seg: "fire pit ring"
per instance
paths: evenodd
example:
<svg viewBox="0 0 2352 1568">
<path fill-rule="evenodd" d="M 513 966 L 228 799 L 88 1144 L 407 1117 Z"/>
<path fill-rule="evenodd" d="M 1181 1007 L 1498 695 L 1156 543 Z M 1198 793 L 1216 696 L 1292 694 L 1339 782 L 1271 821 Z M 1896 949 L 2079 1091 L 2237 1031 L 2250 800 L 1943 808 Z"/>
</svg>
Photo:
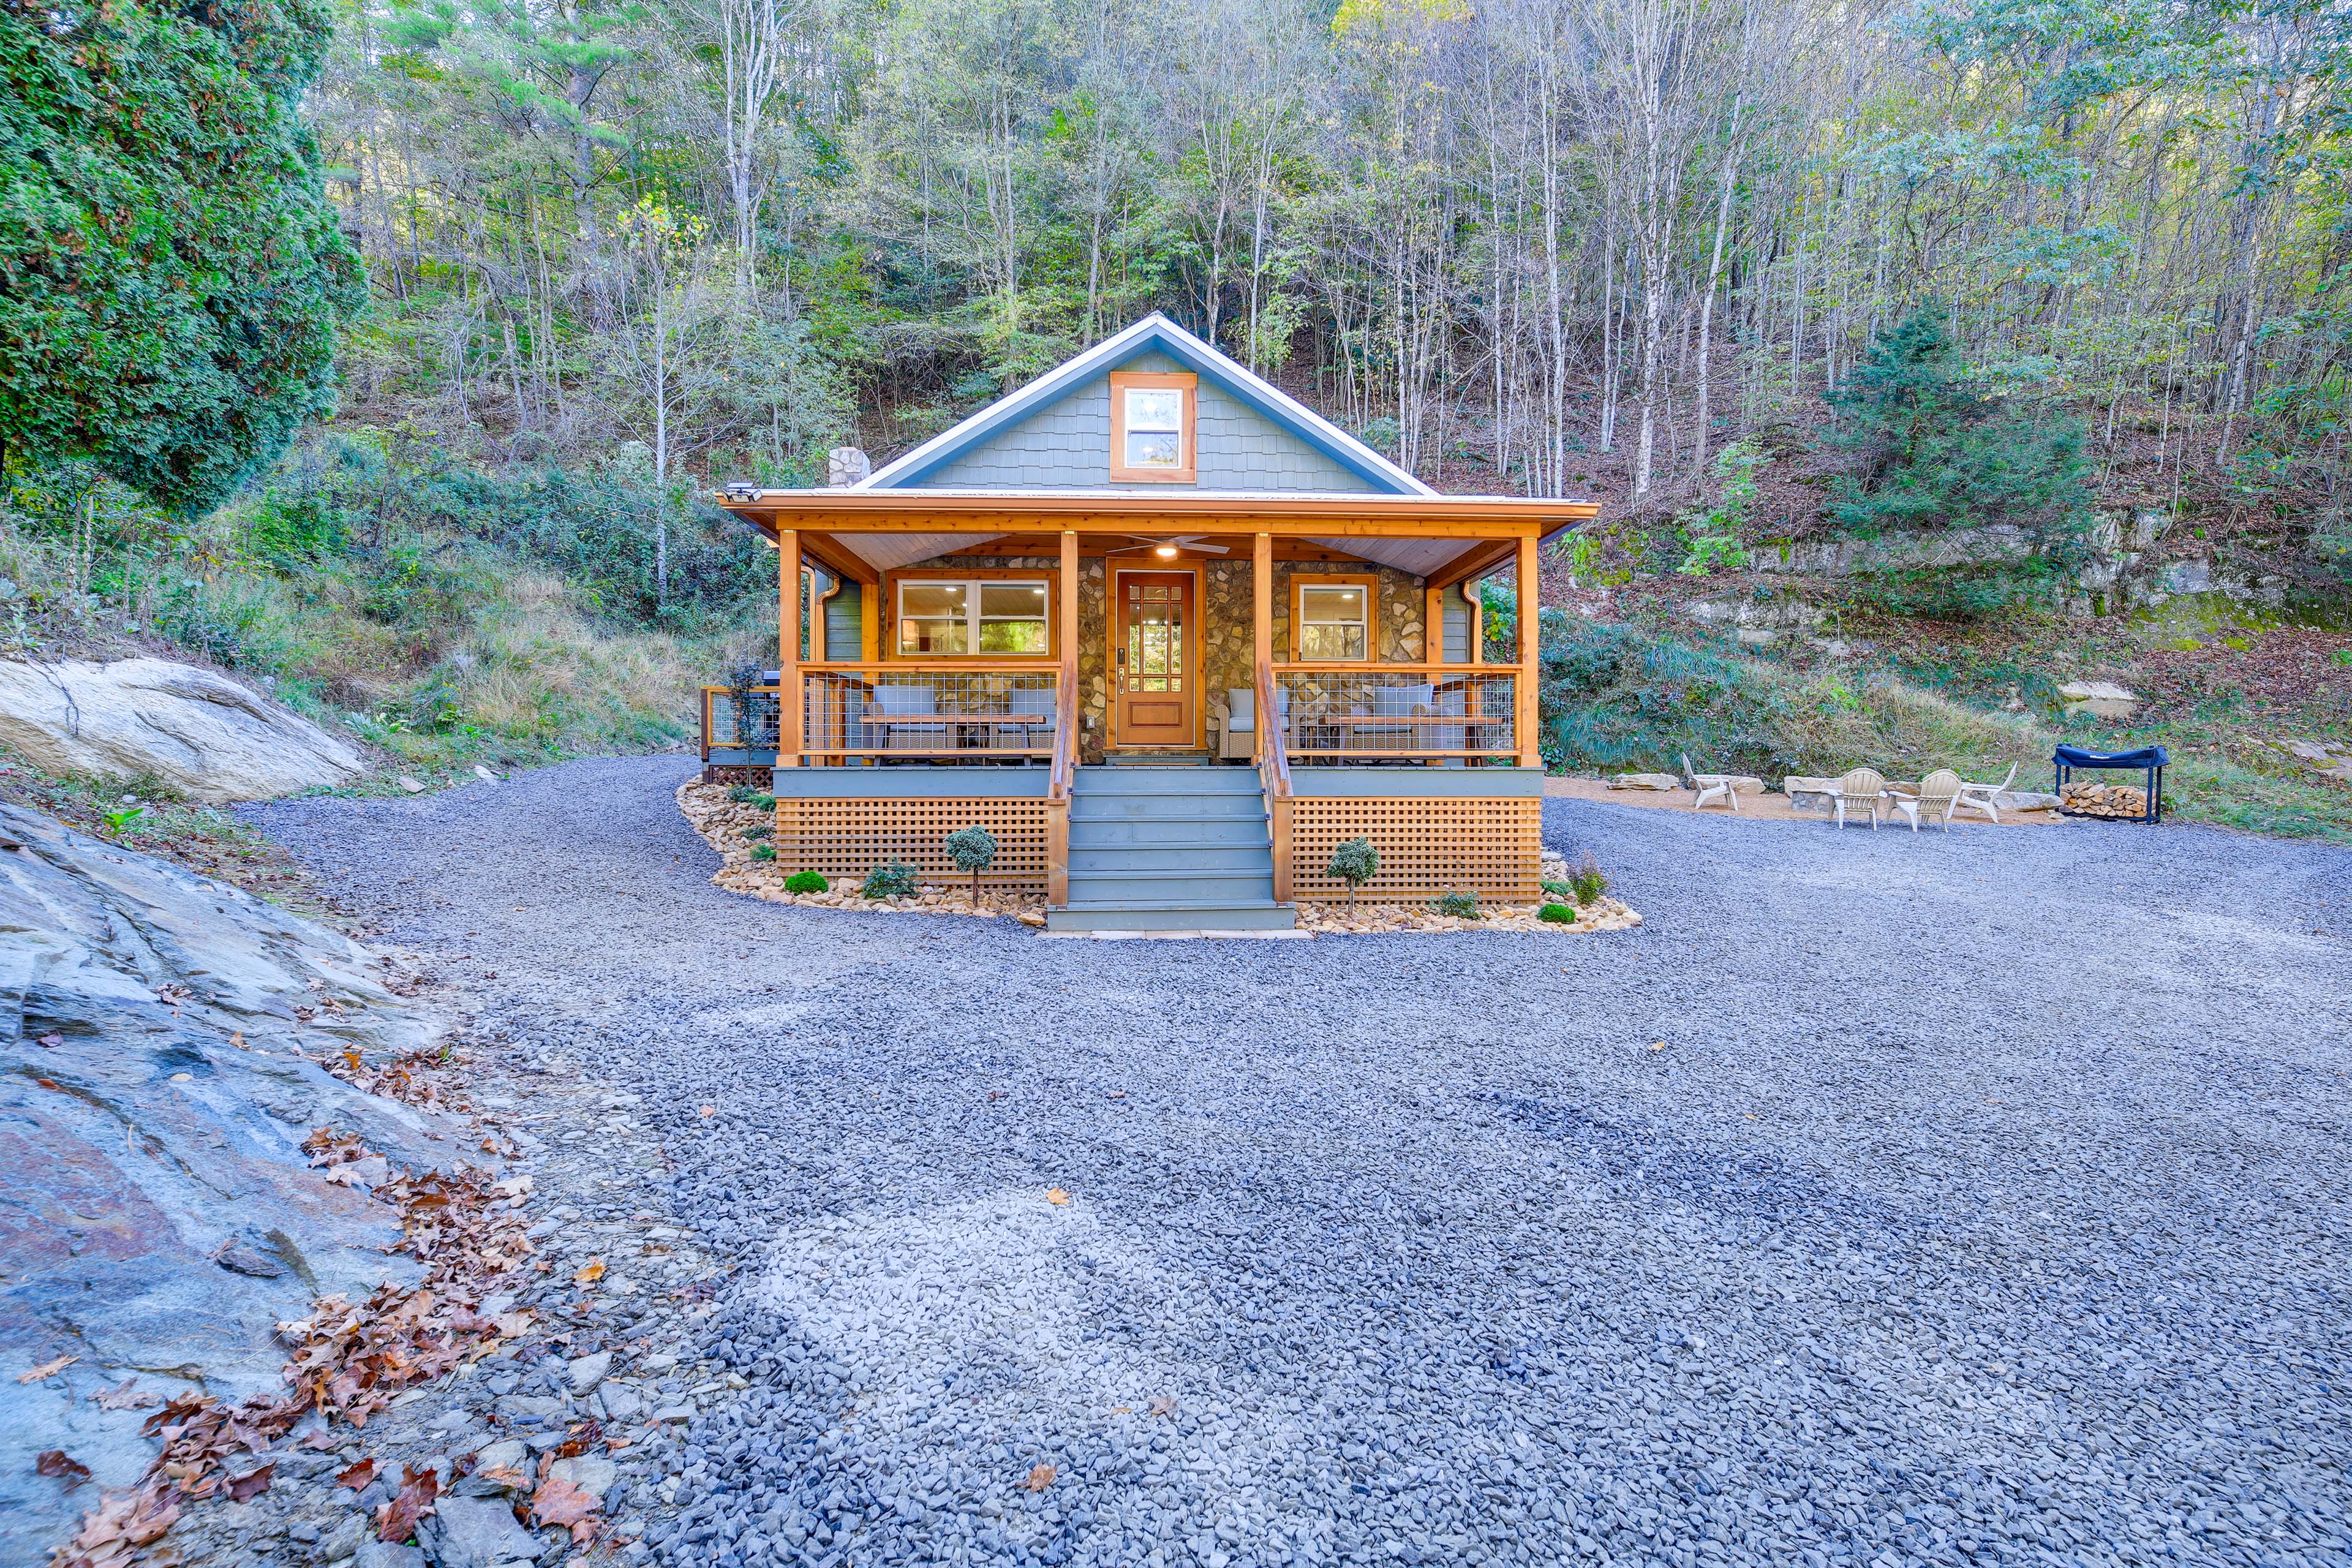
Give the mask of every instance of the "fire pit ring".
<svg viewBox="0 0 2352 1568">
<path fill-rule="evenodd" d="M 2054 792 L 2059 795 L 2061 816 L 2158 824 L 2162 811 L 2162 783 L 2169 755 L 2161 744 L 2120 752 L 2099 752 L 2061 743 L 2053 756 L 2055 772 Z M 2140 786 L 2105 784 L 2074 778 L 2076 771 L 2137 771 L 2144 774 Z"/>
</svg>

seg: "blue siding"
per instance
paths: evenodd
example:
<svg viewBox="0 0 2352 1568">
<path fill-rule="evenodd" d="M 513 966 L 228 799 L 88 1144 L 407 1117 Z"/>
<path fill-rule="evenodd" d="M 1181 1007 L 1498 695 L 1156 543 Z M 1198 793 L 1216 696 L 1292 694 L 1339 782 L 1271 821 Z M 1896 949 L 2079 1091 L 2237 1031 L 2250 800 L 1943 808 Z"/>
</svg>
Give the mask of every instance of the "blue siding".
<svg viewBox="0 0 2352 1568">
<path fill-rule="evenodd" d="M 1118 489 L 1146 492 L 1171 488 L 1155 483 L 1113 486 L 1109 475 L 1110 407 L 1108 378 L 1097 378 L 987 439 L 920 481 L 937 488 Z M 1365 479 L 1204 378 L 1200 386 L 1196 421 L 1197 487 L 1202 489 L 1364 493 L 1373 489 Z M 1183 368 L 1167 355 L 1153 351 L 1135 356 L 1118 369 L 1164 373 Z"/>
<path fill-rule="evenodd" d="M 832 660 L 855 661 L 863 656 L 861 585 L 855 582 L 844 582 L 838 593 L 825 602 L 825 658 Z"/>
</svg>

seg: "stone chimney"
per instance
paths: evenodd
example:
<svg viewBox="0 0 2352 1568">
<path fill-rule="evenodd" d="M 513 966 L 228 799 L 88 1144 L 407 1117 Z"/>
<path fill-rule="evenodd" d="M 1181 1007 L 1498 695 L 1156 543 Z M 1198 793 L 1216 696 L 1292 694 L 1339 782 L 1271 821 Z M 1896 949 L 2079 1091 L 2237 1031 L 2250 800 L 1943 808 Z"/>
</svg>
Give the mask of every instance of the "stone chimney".
<svg viewBox="0 0 2352 1568">
<path fill-rule="evenodd" d="M 872 474 L 871 460 L 864 450 L 852 446 L 832 448 L 828 453 L 828 485 L 833 488 L 845 488 L 863 481 Z"/>
</svg>

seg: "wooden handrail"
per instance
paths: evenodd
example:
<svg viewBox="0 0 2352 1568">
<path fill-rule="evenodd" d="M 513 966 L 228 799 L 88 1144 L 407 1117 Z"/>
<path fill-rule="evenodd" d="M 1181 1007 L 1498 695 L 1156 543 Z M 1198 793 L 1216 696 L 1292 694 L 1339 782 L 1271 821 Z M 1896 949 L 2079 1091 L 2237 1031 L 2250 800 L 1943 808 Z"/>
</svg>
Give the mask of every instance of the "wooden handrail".
<svg viewBox="0 0 2352 1568">
<path fill-rule="evenodd" d="M 1481 675 L 1506 676 L 1517 672 L 1519 666 L 1513 664 L 1351 662 L 1277 662 L 1270 667 L 1276 675 L 1307 674 L 1322 675 L 1359 674 L 1369 677 L 1421 674 L 1467 678 Z"/>
<path fill-rule="evenodd" d="M 1076 676 L 1075 668 L 1064 667 L 1056 691 L 1055 736 L 1051 774 L 1048 783 L 1048 800 L 1066 801 L 1073 786 L 1076 754 Z"/>
<path fill-rule="evenodd" d="M 1062 666 L 1049 657 L 1015 655 L 994 658 L 967 658 L 874 661 L 803 662 L 800 668 L 806 673 L 901 674 L 912 676 L 929 674 L 1004 674 L 1058 675 Z"/>
<path fill-rule="evenodd" d="M 1256 727 L 1260 741 L 1261 768 L 1270 799 L 1287 799 L 1292 794 L 1289 763 L 1280 715 L 1276 705 L 1274 678 L 1276 667 L 1259 663 L 1255 672 Z"/>
</svg>

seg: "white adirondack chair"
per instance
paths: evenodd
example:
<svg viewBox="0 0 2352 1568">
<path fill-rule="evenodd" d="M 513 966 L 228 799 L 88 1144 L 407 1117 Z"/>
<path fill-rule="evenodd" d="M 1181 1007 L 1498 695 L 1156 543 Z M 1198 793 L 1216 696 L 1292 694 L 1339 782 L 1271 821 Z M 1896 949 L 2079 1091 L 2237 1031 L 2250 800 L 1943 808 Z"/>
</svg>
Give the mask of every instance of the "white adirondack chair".
<svg viewBox="0 0 2352 1568">
<path fill-rule="evenodd" d="M 1923 815 L 1933 816 L 1946 830 L 1965 783 L 1958 773 L 1948 769 L 1937 769 L 1921 781 L 1917 795 L 1890 790 L 1887 798 L 1893 808 L 1906 816 L 1916 834 Z"/>
<path fill-rule="evenodd" d="M 1886 787 L 1883 775 L 1870 768 L 1857 768 L 1842 776 L 1828 794 L 1834 814 L 1834 825 L 1843 829 L 1848 809 L 1866 811 L 1873 831 L 1877 829 Z"/>
<path fill-rule="evenodd" d="M 1999 824 L 1997 797 L 2010 789 L 2018 775 L 2020 764 L 2013 763 L 2001 784 L 1994 784 L 1962 782 L 1956 804 L 1957 808 L 1979 811 L 1987 816 L 1995 825 Z"/>
<path fill-rule="evenodd" d="M 1700 773 L 1694 771 L 1686 753 L 1680 753 L 1680 762 L 1686 784 L 1695 793 L 1694 810 L 1703 809 L 1711 800 L 1725 800 L 1735 813 L 1738 811 L 1738 798 L 1735 783 L 1739 776 L 1717 773 Z"/>
</svg>

